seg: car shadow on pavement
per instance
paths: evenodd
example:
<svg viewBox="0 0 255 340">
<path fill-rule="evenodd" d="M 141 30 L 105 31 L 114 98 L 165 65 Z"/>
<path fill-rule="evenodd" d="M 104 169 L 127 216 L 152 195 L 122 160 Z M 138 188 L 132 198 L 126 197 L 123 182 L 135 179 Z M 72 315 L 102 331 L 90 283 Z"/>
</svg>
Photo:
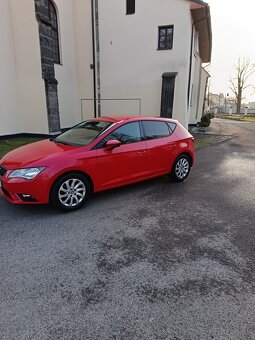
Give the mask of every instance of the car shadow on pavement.
<svg viewBox="0 0 255 340">
<path fill-rule="evenodd" d="M 140 196 L 146 196 L 146 193 L 157 190 L 166 186 L 170 187 L 171 186 L 181 185 L 181 183 L 175 183 L 167 176 L 160 177 L 133 184 L 112 189 L 96 193 L 93 194 L 86 203 L 85 206 L 78 210 L 82 213 L 86 213 L 86 209 L 87 210 L 93 211 L 93 207 L 97 206 L 101 204 L 104 206 L 106 202 L 113 201 L 112 203 L 123 201 L 124 203 L 135 195 Z M 8 202 L 2 198 L 0 198 L 0 204 L 2 207 L 0 210 L 0 217 L 6 215 L 12 215 L 17 217 L 17 215 L 24 216 L 24 215 L 37 216 L 41 216 L 39 217 L 54 215 L 73 214 L 73 211 L 65 211 L 53 208 L 50 204 L 39 205 L 35 204 L 27 205 L 14 205 Z"/>
</svg>

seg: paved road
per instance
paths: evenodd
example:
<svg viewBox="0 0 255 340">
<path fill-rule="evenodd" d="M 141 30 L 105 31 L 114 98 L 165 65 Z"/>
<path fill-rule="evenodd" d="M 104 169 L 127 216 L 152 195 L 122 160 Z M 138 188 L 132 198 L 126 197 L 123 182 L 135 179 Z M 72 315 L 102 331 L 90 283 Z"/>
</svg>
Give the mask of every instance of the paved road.
<svg viewBox="0 0 255 340">
<path fill-rule="evenodd" d="M 255 124 L 215 121 L 214 123 L 223 134 L 235 134 L 235 138 L 227 142 L 198 150 L 196 166 L 185 183 L 174 184 L 163 178 L 95 195 L 84 209 L 70 214 L 59 213 L 47 207 L 13 207 L 0 198 L 0 339 L 7 339 L 86 339 L 128 339 L 132 340 L 169 339 L 239 339 L 255 339 Z"/>
</svg>

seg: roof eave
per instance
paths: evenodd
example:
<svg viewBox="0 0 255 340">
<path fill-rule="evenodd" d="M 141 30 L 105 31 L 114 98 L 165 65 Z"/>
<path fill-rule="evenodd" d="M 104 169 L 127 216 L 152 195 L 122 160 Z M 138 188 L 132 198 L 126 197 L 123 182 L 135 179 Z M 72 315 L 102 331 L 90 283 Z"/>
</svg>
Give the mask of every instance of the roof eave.
<svg viewBox="0 0 255 340">
<path fill-rule="evenodd" d="M 209 5 L 205 2 L 201 0 L 192 0 L 190 1 L 196 5 L 201 6 L 205 6 Z"/>
<path fill-rule="evenodd" d="M 191 9 L 192 16 L 193 18 L 195 27 L 199 34 L 199 44 L 200 56 L 202 60 L 203 63 L 207 63 L 211 61 L 212 45 L 212 36 L 211 21 L 210 8 L 208 4 L 205 5 L 207 6 L 203 6 L 199 8 L 195 8 Z"/>
</svg>

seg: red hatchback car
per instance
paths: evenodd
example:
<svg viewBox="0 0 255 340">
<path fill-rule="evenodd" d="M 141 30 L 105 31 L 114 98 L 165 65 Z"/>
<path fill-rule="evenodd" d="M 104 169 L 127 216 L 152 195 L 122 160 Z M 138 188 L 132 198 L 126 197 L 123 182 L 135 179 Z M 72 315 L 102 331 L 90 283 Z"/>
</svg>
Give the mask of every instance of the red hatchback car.
<svg viewBox="0 0 255 340">
<path fill-rule="evenodd" d="M 5 155 L 0 161 L 0 194 L 10 202 L 17 204 L 44 204 L 51 203 L 56 207 L 71 210 L 79 208 L 83 205 L 92 192 L 97 192 L 141 181 L 163 175 L 170 174 L 173 180 L 181 182 L 186 179 L 194 162 L 194 138 L 178 121 L 170 119 L 146 117 L 108 117 L 93 119 L 83 122 L 54 138 L 33 143 L 19 148 Z"/>
</svg>

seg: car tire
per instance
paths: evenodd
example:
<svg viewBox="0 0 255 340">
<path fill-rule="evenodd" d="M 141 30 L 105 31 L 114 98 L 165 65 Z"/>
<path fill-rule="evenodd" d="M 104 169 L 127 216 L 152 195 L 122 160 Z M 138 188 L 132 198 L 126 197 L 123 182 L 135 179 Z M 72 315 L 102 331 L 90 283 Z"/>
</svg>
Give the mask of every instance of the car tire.
<svg viewBox="0 0 255 340">
<path fill-rule="evenodd" d="M 170 175 L 173 181 L 177 182 L 181 182 L 185 180 L 188 176 L 190 171 L 191 166 L 191 162 L 189 157 L 188 156 L 183 154 L 184 155 L 180 155 L 175 161 L 172 168 L 171 173 Z"/>
<path fill-rule="evenodd" d="M 52 206 L 59 209 L 69 211 L 77 210 L 83 206 L 91 193 L 91 186 L 90 182 L 84 175 L 76 173 L 69 173 L 59 178 L 54 184 L 52 188 L 51 193 L 50 201 Z"/>
</svg>

